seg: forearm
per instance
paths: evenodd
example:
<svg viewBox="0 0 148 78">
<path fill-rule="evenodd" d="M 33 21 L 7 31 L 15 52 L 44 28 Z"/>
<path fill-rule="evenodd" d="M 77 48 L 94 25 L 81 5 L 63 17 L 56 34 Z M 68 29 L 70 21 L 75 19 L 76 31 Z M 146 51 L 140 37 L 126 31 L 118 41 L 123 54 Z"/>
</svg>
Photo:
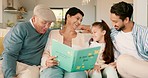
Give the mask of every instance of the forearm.
<svg viewBox="0 0 148 78">
<path fill-rule="evenodd" d="M 3 54 L 2 68 L 2 70 L 4 74 L 4 78 L 12 78 L 16 76 L 16 59 L 7 53 Z"/>
<path fill-rule="evenodd" d="M 42 57 L 41 61 L 41 65 L 42 67 L 46 67 L 46 62 L 49 57 L 50 56 L 49 51 L 44 51 Z"/>
<path fill-rule="evenodd" d="M 58 65 L 58 63 L 55 59 L 57 58 L 54 56 L 50 56 L 49 52 L 47 53 L 43 53 L 43 56 L 41 60 L 41 71 L 49 67 L 51 67 L 57 65 Z"/>
</svg>

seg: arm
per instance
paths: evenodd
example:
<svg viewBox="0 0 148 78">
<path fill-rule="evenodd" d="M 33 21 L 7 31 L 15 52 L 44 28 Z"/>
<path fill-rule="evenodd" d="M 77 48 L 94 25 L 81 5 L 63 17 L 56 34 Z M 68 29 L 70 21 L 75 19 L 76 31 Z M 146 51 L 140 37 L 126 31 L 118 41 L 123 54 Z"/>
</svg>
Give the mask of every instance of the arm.
<svg viewBox="0 0 148 78">
<path fill-rule="evenodd" d="M 142 38 L 146 41 L 144 41 L 144 50 L 146 57 L 147 62 L 148 60 L 148 28 L 145 29 L 145 34 L 142 36 L 146 36 L 145 37 L 145 40 L 144 38 L 144 37 Z"/>
<path fill-rule="evenodd" d="M 88 25 L 81 25 L 77 28 L 79 30 L 83 30 L 82 33 L 90 33 L 91 31 L 90 27 L 92 26 Z"/>
<path fill-rule="evenodd" d="M 54 56 L 51 56 L 50 53 L 51 49 L 50 51 L 51 47 L 51 39 L 52 41 L 50 33 L 51 34 L 53 33 L 51 32 L 50 32 L 48 40 L 46 44 L 45 50 L 44 50 L 41 61 L 41 65 L 42 69 L 43 69 L 54 66 L 58 64 L 57 61 L 53 60 L 57 57 Z"/>
<path fill-rule="evenodd" d="M 147 56 L 148 58 L 148 45 L 147 47 L 148 43 L 148 32 L 146 38 L 145 48 Z"/>
<path fill-rule="evenodd" d="M 49 52 L 48 51 L 44 51 L 41 61 L 41 66 L 44 68 L 52 67 L 53 66 L 58 65 L 58 62 L 54 59 L 57 57 L 53 56 L 50 56 Z"/>
<path fill-rule="evenodd" d="M 19 28 L 17 27 L 19 26 L 16 26 L 12 29 L 11 29 L 5 37 L 5 39 L 3 44 L 4 44 L 3 59 L 2 66 L 2 70 L 4 74 L 4 78 L 6 78 L 15 77 L 16 75 L 16 62 L 19 55 L 19 51 L 20 51 L 22 47 L 23 41 L 22 32 L 21 34 L 22 30 Z"/>
</svg>

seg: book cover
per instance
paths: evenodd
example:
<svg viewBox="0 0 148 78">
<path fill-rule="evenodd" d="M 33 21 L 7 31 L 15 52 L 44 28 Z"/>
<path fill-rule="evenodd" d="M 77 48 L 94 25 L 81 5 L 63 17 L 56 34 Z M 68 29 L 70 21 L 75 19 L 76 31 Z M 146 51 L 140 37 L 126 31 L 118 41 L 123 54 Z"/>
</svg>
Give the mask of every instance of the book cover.
<svg viewBox="0 0 148 78">
<path fill-rule="evenodd" d="M 96 47 L 87 48 L 83 49 L 78 49 L 80 50 L 73 49 L 73 48 L 66 45 L 55 40 L 52 40 L 52 56 L 57 56 L 56 60 L 59 62 L 59 67 L 60 67 L 69 72 L 83 71 L 86 70 L 93 68 L 98 56 L 98 54 L 100 50 L 101 47 L 100 46 Z"/>
</svg>

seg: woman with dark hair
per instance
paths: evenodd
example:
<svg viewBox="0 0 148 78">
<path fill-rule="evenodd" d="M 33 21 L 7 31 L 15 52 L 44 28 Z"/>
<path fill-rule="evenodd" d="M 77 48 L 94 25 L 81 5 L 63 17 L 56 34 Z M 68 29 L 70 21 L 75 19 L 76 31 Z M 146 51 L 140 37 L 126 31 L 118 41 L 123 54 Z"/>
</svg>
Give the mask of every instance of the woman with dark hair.
<svg viewBox="0 0 148 78">
<path fill-rule="evenodd" d="M 47 43 L 42 57 L 41 67 L 41 71 L 40 78 L 87 78 L 86 73 L 84 71 L 76 72 L 68 72 L 63 69 L 59 67 L 58 66 L 58 62 L 55 60 L 53 60 L 57 57 L 51 55 L 51 48 L 52 44 L 51 43 L 52 39 L 54 39 L 62 43 L 74 48 L 80 48 L 85 46 L 85 44 L 76 45 L 76 43 L 75 42 L 79 40 L 80 37 L 78 37 L 80 33 L 77 33 L 76 30 L 80 25 L 82 21 L 82 19 L 84 15 L 84 13 L 79 9 L 75 7 L 71 7 L 73 8 L 70 8 L 67 12 L 65 16 L 65 24 L 62 28 L 61 30 L 52 30 L 49 35 Z"/>
<path fill-rule="evenodd" d="M 89 76 L 92 78 L 109 78 L 107 77 L 112 78 L 118 78 L 118 77 L 115 67 L 114 59 L 113 44 L 110 36 L 111 32 L 108 25 L 102 20 L 99 21 L 101 22 L 94 22 L 92 25 L 91 30 L 92 34 L 92 38 L 91 38 L 89 43 L 90 45 L 90 47 L 101 46 L 101 49 L 98 55 L 98 57 L 95 65 L 93 69 L 89 71 Z M 102 75 L 101 73 L 102 71 Z"/>
</svg>

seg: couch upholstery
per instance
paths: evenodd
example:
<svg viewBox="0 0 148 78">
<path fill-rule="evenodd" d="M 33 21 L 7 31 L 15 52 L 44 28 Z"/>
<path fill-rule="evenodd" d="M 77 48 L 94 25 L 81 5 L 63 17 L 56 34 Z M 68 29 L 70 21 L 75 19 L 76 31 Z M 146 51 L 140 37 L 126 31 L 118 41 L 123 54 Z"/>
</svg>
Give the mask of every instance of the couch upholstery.
<svg viewBox="0 0 148 78">
<path fill-rule="evenodd" d="M 4 37 L 0 37 L 0 55 L 2 54 L 3 48 L 4 50 L 3 43 Z"/>
</svg>

